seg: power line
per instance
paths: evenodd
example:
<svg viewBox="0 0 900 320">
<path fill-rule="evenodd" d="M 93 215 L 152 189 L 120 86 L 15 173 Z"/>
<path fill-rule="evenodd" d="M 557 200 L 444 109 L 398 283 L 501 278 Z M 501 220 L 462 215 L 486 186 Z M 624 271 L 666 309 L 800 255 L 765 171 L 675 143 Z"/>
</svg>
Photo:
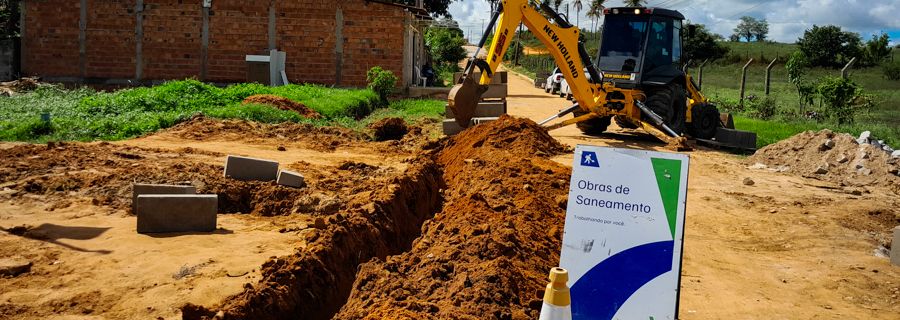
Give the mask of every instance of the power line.
<svg viewBox="0 0 900 320">
<path fill-rule="evenodd" d="M 757 4 L 745 10 L 731 16 L 727 18 L 728 20 L 733 19 L 761 6 L 771 1 L 772 0 L 762 0 Z"/>
</svg>

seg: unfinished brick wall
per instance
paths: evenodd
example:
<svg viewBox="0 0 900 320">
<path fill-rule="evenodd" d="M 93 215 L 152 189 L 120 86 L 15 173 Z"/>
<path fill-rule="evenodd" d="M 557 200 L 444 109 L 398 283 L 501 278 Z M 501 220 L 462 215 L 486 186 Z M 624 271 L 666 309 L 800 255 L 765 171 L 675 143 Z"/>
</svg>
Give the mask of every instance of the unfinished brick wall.
<svg viewBox="0 0 900 320">
<path fill-rule="evenodd" d="M 286 71 L 291 82 L 304 82 L 330 84 L 334 84 L 336 80 L 335 75 L 336 58 L 335 51 L 335 27 L 337 3 L 327 1 L 302 0 L 298 1 L 277 1 L 277 36 L 276 45 L 278 49 L 287 52 Z"/>
<path fill-rule="evenodd" d="M 23 57 L 25 74 L 56 78 L 63 77 L 113 79 L 134 79 L 139 68 L 142 80 L 160 80 L 194 78 L 217 82 L 242 82 L 246 77 L 245 56 L 249 54 L 266 55 L 269 48 L 269 6 L 275 4 L 275 47 L 287 53 L 286 71 L 291 82 L 349 86 L 365 86 L 365 74 L 368 69 L 377 65 L 392 71 L 400 77 L 403 73 L 403 55 L 406 12 L 403 8 L 360 0 L 350 0 L 335 2 L 316 0 L 277 0 L 261 1 L 213 0 L 209 13 L 209 26 L 205 72 L 202 50 L 203 14 L 202 1 L 166 0 L 143 0 L 143 37 L 136 40 L 137 14 L 137 0 L 85 0 L 87 7 L 84 62 L 79 54 L 80 0 L 25 0 L 25 49 Z M 344 39 L 338 39 L 338 11 L 343 19 L 340 32 Z M 139 39 L 142 44 L 140 67 L 136 45 Z M 337 55 L 339 40 L 344 53 Z M 85 69 L 83 75 L 79 67 L 83 61 Z"/>
<path fill-rule="evenodd" d="M 40 1 L 26 1 L 25 36 L 22 41 L 25 52 L 22 57 L 25 74 L 50 75 L 58 77 L 79 77 L 79 35 L 80 5 L 79 1 L 61 0 L 44 0 Z"/>
<path fill-rule="evenodd" d="M 401 77 L 403 71 L 404 25 L 405 14 L 402 10 L 398 10 L 394 7 L 376 3 L 362 4 L 363 0 L 351 5 L 344 5 L 343 10 L 345 23 L 343 32 L 345 37 L 343 58 L 343 82 L 357 85 L 366 83 L 366 71 L 372 67 L 379 66 L 393 72 L 396 76 Z"/>
<path fill-rule="evenodd" d="M 86 52 L 85 59 L 85 76 L 93 78 L 133 78 L 135 73 L 135 41 L 135 37 L 134 0 L 119 1 L 105 0 L 87 0 L 87 9 L 86 39 L 85 48 Z M 77 3 L 79 1 L 69 1 Z"/>
<path fill-rule="evenodd" d="M 199 77 L 201 66 L 200 52 L 201 44 L 202 9 L 199 1 L 169 0 L 144 0 L 143 41 L 143 52 L 144 78 L 153 80 L 180 79 L 195 77 Z"/>
<path fill-rule="evenodd" d="M 245 56 L 249 54 L 258 55 L 268 55 L 268 13 L 269 1 L 219 0 L 214 0 L 210 16 L 208 67 L 207 80 L 223 82 L 237 82 L 246 80 L 246 69 Z"/>
</svg>

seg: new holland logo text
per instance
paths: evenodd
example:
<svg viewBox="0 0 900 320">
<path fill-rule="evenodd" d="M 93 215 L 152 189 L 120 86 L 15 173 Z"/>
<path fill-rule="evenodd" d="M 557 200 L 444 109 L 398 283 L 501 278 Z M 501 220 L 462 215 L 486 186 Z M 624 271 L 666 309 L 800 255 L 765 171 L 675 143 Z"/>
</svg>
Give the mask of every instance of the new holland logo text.
<svg viewBox="0 0 900 320">
<path fill-rule="evenodd" d="M 507 39 L 508 34 L 509 30 L 504 30 L 502 34 L 499 36 L 496 48 L 503 48 Z M 500 50 L 495 50 L 493 55 L 492 58 L 492 62 L 496 62 L 499 60 L 499 56 Z"/>
<path fill-rule="evenodd" d="M 543 29 L 555 44 L 560 51 L 564 58 L 568 67 L 571 72 L 572 76 L 577 79 L 579 76 L 578 70 L 567 49 L 561 41 L 561 40 L 555 33 L 549 25 L 545 25 Z"/>
</svg>

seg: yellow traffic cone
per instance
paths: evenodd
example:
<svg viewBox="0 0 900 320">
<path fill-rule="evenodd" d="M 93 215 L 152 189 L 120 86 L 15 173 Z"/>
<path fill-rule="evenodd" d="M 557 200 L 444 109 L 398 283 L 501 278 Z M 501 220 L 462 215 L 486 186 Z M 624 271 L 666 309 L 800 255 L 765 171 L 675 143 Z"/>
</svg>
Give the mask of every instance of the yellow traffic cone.
<svg viewBox="0 0 900 320">
<path fill-rule="evenodd" d="M 539 320 L 572 320 L 570 291 L 567 285 L 568 277 L 568 271 L 559 267 L 551 269 L 549 276 L 550 282 L 546 288 L 543 300 L 543 304 Z"/>
</svg>

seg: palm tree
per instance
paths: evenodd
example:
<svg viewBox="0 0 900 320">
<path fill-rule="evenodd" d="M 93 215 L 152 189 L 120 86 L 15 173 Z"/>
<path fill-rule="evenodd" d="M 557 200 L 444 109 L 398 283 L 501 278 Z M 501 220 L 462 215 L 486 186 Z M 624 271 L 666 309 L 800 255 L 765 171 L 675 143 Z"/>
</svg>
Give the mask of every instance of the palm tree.
<svg viewBox="0 0 900 320">
<path fill-rule="evenodd" d="M 580 30 L 580 11 L 581 11 L 583 7 L 582 0 L 574 0 L 573 3 L 574 8 L 576 11 L 576 28 L 577 26 Z"/>
<path fill-rule="evenodd" d="M 591 18 L 592 22 L 595 26 L 599 23 L 599 19 L 603 14 L 605 8 L 604 4 L 606 0 L 592 0 L 588 9 L 587 16 Z M 594 27 L 591 29 L 596 33 L 596 28 Z"/>
<path fill-rule="evenodd" d="M 485 0 L 490 4 L 492 12 L 496 10 L 496 7 L 500 0 Z"/>
<path fill-rule="evenodd" d="M 646 1 L 647 0 L 625 0 L 626 5 L 630 7 L 639 7 L 643 6 Z"/>
</svg>

